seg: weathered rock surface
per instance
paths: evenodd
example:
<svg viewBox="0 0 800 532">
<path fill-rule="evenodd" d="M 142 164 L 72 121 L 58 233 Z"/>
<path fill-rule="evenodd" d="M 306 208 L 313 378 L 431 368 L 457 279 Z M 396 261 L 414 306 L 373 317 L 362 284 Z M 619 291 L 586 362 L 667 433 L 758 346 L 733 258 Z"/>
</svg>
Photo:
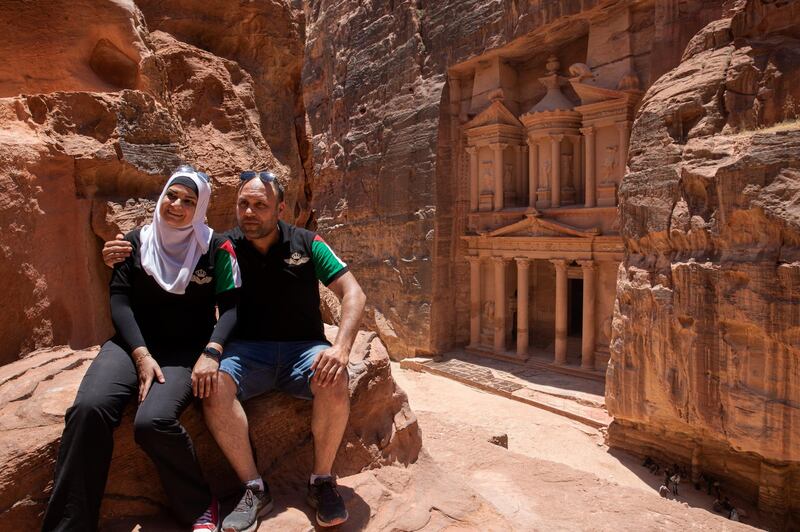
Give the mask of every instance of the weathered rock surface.
<svg viewBox="0 0 800 532">
<path fill-rule="evenodd" d="M 22 530 L 37 529 L 47 499 L 65 411 L 71 404 L 81 379 L 97 352 L 97 348 L 78 352 L 64 347 L 36 351 L 20 361 L 0 367 L 0 456 L 4 465 L 0 475 L 0 515 L 5 526 Z M 393 381 L 386 349 L 374 333 L 360 332 L 351 354 L 351 416 L 335 465 L 337 475 L 346 476 L 387 464 L 407 465 L 416 461 L 421 447 L 421 437 L 415 416 L 408 406 L 406 395 Z M 312 442 L 310 432 L 311 403 L 276 393 L 247 401 L 246 406 L 259 469 L 277 483 L 303 482 L 312 464 Z M 109 479 L 101 512 L 103 521 L 128 516 L 142 517 L 164 512 L 165 499 L 153 465 L 133 441 L 132 422 L 135 407 L 132 403 L 115 435 L 115 446 Z M 182 422 L 192 436 L 204 471 L 216 493 L 229 494 L 239 486 L 236 478 L 204 425 L 199 404 L 184 412 Z M 326 333 L 333 339 L 337 329 L 329 328 Z"/>
<path fill-rule="evenodd" d="M 190 162 L 215 178 L 208 220 L 215 229 L 225 230 L 234 224 L 233 198 L 241 169 L 272 167 L 283 177 L 303 174 L 294 114 L 303 115 L 298 88 L 301 56 L 288 61 L 302 47 L 295 9 L 280 1 L 247 7 L 251 23 L 293 21 L 285 28 L 234 43 L 224 40 L 225 28 L 199 32 L 204 22 L 186 18 L 174 28 L 176 17 L 144 1 L 142 6 L 156 11 L 150 32 L 144 16 L 134 2 L 54 2 L 47 9 L 58 14 L 58 21 L 41 27 L 42 4 L 0 2 L 0 26 L 5 57 L 0 95 L 0 276 L 4 281 L 5 314 L 1 326 L 0 364 L 38 348 L 63 344 L 79 347 L 97 344 L 110 330 L 105 289 L 108 272 L 100 263 L 101 241 L 146 222 L 167 174 L 180 162 Z M 287 218 L 304 224 L 308 216 L 305 177 L 291 182 Z M 245 15 L 227 11 L 226 3 L 203 2 L 204 17 Z M 281 158 L 296 162 L 282 164 L 272 153 L 269 141 L 281 137 Z M 154 26 L 185 32 L 190 44 Z M 259 54 L 271 53 L 276 63 L 258 63 Z M 238 29 L 251 36 L 258 28 L 245 25 Z M 216 46 L 231 59 L 206 51 Z M 188 5 L 182 7 L 196 17 L 201 16 Z"/>
<path fill-rule="evenodd" d="M 647 91 L 633 131 L 628 171 L 620 190 L 621 230 L 626 244 L 626 258 L 619 271 L 606 403 L 615 420 L 608 435 L 615 446 L 692 465 L 695 474 L 714 475 L 756 501 L 764 512 L 775 516 L 778 527 L 797 521 L 800 511 L 796 494 L 800 486 L 800 320 L 796 311 L 800 276 L 800 203 L 800 132 L 795 104 L 800 96 L 800 11 L 796 2 L 732 1 L 724 19 L 711 24 L 692 39 L 679 66 L 662 77 Z"/>
</svg>

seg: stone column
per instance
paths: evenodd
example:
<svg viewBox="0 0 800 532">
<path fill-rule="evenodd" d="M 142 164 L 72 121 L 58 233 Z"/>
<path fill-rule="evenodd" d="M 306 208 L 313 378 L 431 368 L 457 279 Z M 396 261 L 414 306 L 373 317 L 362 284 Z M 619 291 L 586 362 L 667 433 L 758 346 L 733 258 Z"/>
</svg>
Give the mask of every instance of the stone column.
<svg viewBox="0 0 800 532">
<path fill-rule="evenodd" d="M 554 264 L 556 272 L 556 290 L 555 313 L 555 364 L 564 365 L 567 361 L 567 304 L 568 292 L 567 283 L 567 261 L 563 259 L 554 259 L 550 261 Z"/>
<path fill-rule="evenodd" d="M 470 156 L 470 206 L 470 212 L 477 212 L 479 209 L 479 190 L 478 147 L 470 146 L 465 149 Z"/>
<path fill-rule="evenodd" d="M 519 163 L 519 169 L 518 169 L 522 185 L 520 191 L 521 191 L 520 202 L 521 205 L 525 205 L 529 197 L 529 192 L 528 187 L 529 183 L 528 172 L 528 154 L 527 156 L 528 148 L 527 144 L 522 144 L 519 149 L 519 153 L 520 155 L 518 159 Z"/>
<path fill-rule="evenodd" d="M 495 143 L 491 144 L 494 155 L 494 211 L 502 210 L 504 208 L 503 185 L 503 173 L 504 167 L 503 152 L 507 145 L 502 143 Z"/>
<path fill-rule="evenodd" d="M 590 127 L 582 128 L 581 131 L 585 137 L 585 207 L 596 207 L 596 158 L 595 135 L 594 127 Z"/>
<path fill-rule="evenodd" d="M 631 129 L 628 121 L 618 122 L 616 125 L 618 129 L 619 137 L 618 165 L 621 177 L 625 174 L 625 169 L 629 146 Z"/>
<path fill-rule="evenodd" d="M 551 173 L 552 177 L 551 186 L 551 207 L 560 207 L 561 182 L 560 170 L 561 148 L 561 142 L 564 136 L 562 135 L 551 135 Z"/>
<path fill-rule="evenodd" d="M 535 208 L 537 199 L 537 190 L 539 186 L 539 149 L 537 141 L 529 137 L 528 142 L 528 154 L 529 158 L 528 171 L 529 181 L 528 196 L 529 198 L 528 202 L 529 206 Z"/>
<path fill-rule="evenodd" d="M 596 330 L 596 314 L 595 310 L 596 294 L 596 265 L 594 261 L 590 260 L 578 261 L 582 268 L 583 276 L 583 304 L 582 327 L 582 350 L 581 367 L 584 369 L 594 369 L 594 354 L 596 342 L 595 334 Z"/>
<path fill-rule="evenodd" d="M 523 156 L 522 146 L 516 144 L 511 146 L 513 147 L 515 158 L 515 172 L 514 176 L 515 188 L 515 193 L 514 195 L 516 202 L 515 206 L 519 206 L 525 202 L 527 197 L 524 190 L 525 186 L 523 171 L 523 167 L 525 166 Z"/>
<path fill-rule="evenodd" d="M 494 314 L 495 318 L 494 329 L 494 351 L 497 353 L 505 353 L 506 313 L 506 292 L 505 288 L 506 276 L 506 267 L 507 259 L 500 257 L 493 257 L 494 264 L 495 294 Z"/>
<path fill-rule="evenodd" d="M 480 344 L 481 289 L 481 271 L 480 269 L 481 261 L 480 257 L 474 256 L 467 256 L 470 263 L 470 347 L 476 347 Z"/>
<path fill-rule="evenodd" d="M 516 258 L 517 270 L 517 355 L 522 357 L 528 355 L 529 341 L 529 332 L 528 309 L 529 301 L 529 273 L 530 259 L 524 258 Z"/>
</svg>

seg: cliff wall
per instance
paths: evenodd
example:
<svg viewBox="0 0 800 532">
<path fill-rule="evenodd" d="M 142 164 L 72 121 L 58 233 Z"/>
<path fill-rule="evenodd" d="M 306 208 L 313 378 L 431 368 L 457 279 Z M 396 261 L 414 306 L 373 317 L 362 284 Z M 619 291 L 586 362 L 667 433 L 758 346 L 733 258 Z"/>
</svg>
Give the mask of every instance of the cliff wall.
<svg viewBox="0 0 800 532">
<path fill-rule="evenodd" d="M 615 421 L 609 433 L 612 445 L 693 465 L 693 474 L 713 475 L 757 500 L 763 512 L 776 516 L 778 527 L 798 520 L 800 484 L 800 318 L 797 307 L 800 272 L 798 202 L 800 167 L 800 128 L 797 104 L 800 94 L 800 6 L 795 2 L 751 0 L 728 3 L 724 18 L 710 24 L 691 40 L 678 67 L 665 74 L 647 91 L 633 130 L 628 172 L 620 189 L 621 230 L 626 246 L 626 258 L 619 270 L 610 362 L 607 375 L 607 406 Z"/>
</svg>

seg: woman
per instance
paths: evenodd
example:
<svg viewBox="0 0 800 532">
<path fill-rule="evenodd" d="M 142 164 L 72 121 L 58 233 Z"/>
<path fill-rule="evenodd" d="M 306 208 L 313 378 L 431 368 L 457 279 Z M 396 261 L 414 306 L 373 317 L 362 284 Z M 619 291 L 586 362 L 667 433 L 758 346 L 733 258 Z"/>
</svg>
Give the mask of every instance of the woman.
<svg viewBox="0 0 800 532">
<path fill-rule="evenodd" d="M 43 530 L 89 531 L 97 528 L 99 511 L 112 454 L 114 429 L 120 422 L 126 403 L 136 395 L 139 406 L 134 421 L 135 440 L 154 462 L 175 514 L 182 523 L 194 523 L 194 530 L 217 530 L 218 509 L 200 470 L 189 435 L 180 424 L 179 417 L 195 396 L 203 398 L 214 392 L 221 351 L 236 322 L 236 298 L 241 279 L 231 242 L 213 232 L 204 222 L 210 194 L 208 176 L 183 165 L 172 174 L 160 196 L 152 223 L 125 235 L 134 248 L 130 257 L 115 266 L 110 285 L 112 318 L 117 334 L 104 344 L 83 379 L 72 407 L 67 411 L 52 493 L 43 524 Z M 215 326 L 215 304 L 219 306 L 220 317 Z"/>
</svg>

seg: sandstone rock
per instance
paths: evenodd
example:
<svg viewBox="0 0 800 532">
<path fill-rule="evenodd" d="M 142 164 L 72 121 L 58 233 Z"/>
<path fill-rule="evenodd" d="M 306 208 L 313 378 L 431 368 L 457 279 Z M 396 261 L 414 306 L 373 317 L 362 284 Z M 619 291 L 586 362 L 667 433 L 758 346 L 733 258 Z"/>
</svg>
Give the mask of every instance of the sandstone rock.
<svg viewBox="0 0 800 532">
<path fill-rule="evenodd" d="M 8 528 L 33 529 L 37 527 L 46 503 L 65 412 L 72 403 L 77 387 L 98 349 L 76 351 L 66 348 L 53 348 L 35 352 L 17 362 L 0 367 L 0 453 L 4 466 L 0 474 L 0 517 Z M 386 350 L 374 333 L 360 332 L 351 355 L 351 416 L 335 465 L 337 475 L 347 476 L 388 464 L 408 465 L 416 461 L 421 448 L 421 437 L 415 416 L 408 406 L 406 394 L 394 384 Z M 246 406 L 259 467 L 269 480 L 279 484 L 303 481 L 312 464 L 312 443 L 310 435 L 311 403 L 277 393 L 247 401 Z M 135 407 L 131 405 L 115 435 L 115 446 L 110 475 L 101 512 L 103 520 L 132 516 L 140 517 L 161 513 L 165 508 L 165 498 L 151 462 L 133 441 L 132 422 Z M 192 436 L 205 473 L 216 493 L 224 495 L 236 490 L 238 481 L 205 427 L 200 408 L 196 405 L 185 411 L 182 421 Z M 328 327 L 325 333 L 332 339 L 338 330 Z"/>
<path fill-rule="evenodd" d="M 800 175 L 800 128 L 783 110 L 800 95 L 796 76 L 800 75 L 799 41 L 789 35 L 800 28 L 796 3 L 749 0 L 736 3 L 726 19 L 707 26 L 691 43 L 680 66 L 664 75 L 647 91 L 633 133 L 628 172 L 620 189 L 621 224 L 627 255 L 619 271 L 611 360 L 607 375 L 607 407 L 616 420 L 608 432 L 612 445 L 681 463 L 715 477 L 758 503 L 763 513 L 774 516 L 776 528 L 791 526 L 788 515 L 799 510 L 791 493 L 799 488 L 793 472 L 800 466 L 800 380 L 798 372 L 797 318 L 798 230 L 797 180 Z"/>
<path fill-rule="evenodd" d="M 94 345 L 110 334 L 106 288 L 108 270 L 100 264 L 100 241 L 148 220 L 149 203 L 156 199 L 170 170 L 182 162 L 189 162 L 211 174 L 214 179 L 208 222 L 216 229 L 225 230 L 234 224 L 233 200 L 240 170 L 255 167 L 272 167 L 278 164 L 261 132 L 261 116 L 268 108 L 258 101 L 255 79 L 236 62 L 218 57 L 161 31 L 148 32 L 141 12 L 133 3 L 103 2 L 54 2 L 51 8 L 59 13 L 58 35 L 32 42 L 33 31 L 22 31 L 37 18 L 28 4 L 0 19 L 21 21 L 19 28 L 3 27 L 4 34 L 14 45 L 10 50 L 20 62 L 8 62 L 1 68 L 11 68 L 0 91 L 0 123 L 0 274 L 6 282 L 6 315 L 0 330 L 5 341 L 0 349 L 0 364 L 38 348 L 68 343 L 77 347 Z M 269 13 L 293 16 L 289 6 L 271 5 Z M 31 53 L 49 57 L 47 77 L 40 71 L 44 63 L 31 59 Z M 290 40 L 274 40 L 274 50 L 298 45 Z M 9 3 L 0 3 L 0 14 L 16 8 Z M 286 217 L 293 219 L 296 210 L 292 203 Z"/>
</svg>

